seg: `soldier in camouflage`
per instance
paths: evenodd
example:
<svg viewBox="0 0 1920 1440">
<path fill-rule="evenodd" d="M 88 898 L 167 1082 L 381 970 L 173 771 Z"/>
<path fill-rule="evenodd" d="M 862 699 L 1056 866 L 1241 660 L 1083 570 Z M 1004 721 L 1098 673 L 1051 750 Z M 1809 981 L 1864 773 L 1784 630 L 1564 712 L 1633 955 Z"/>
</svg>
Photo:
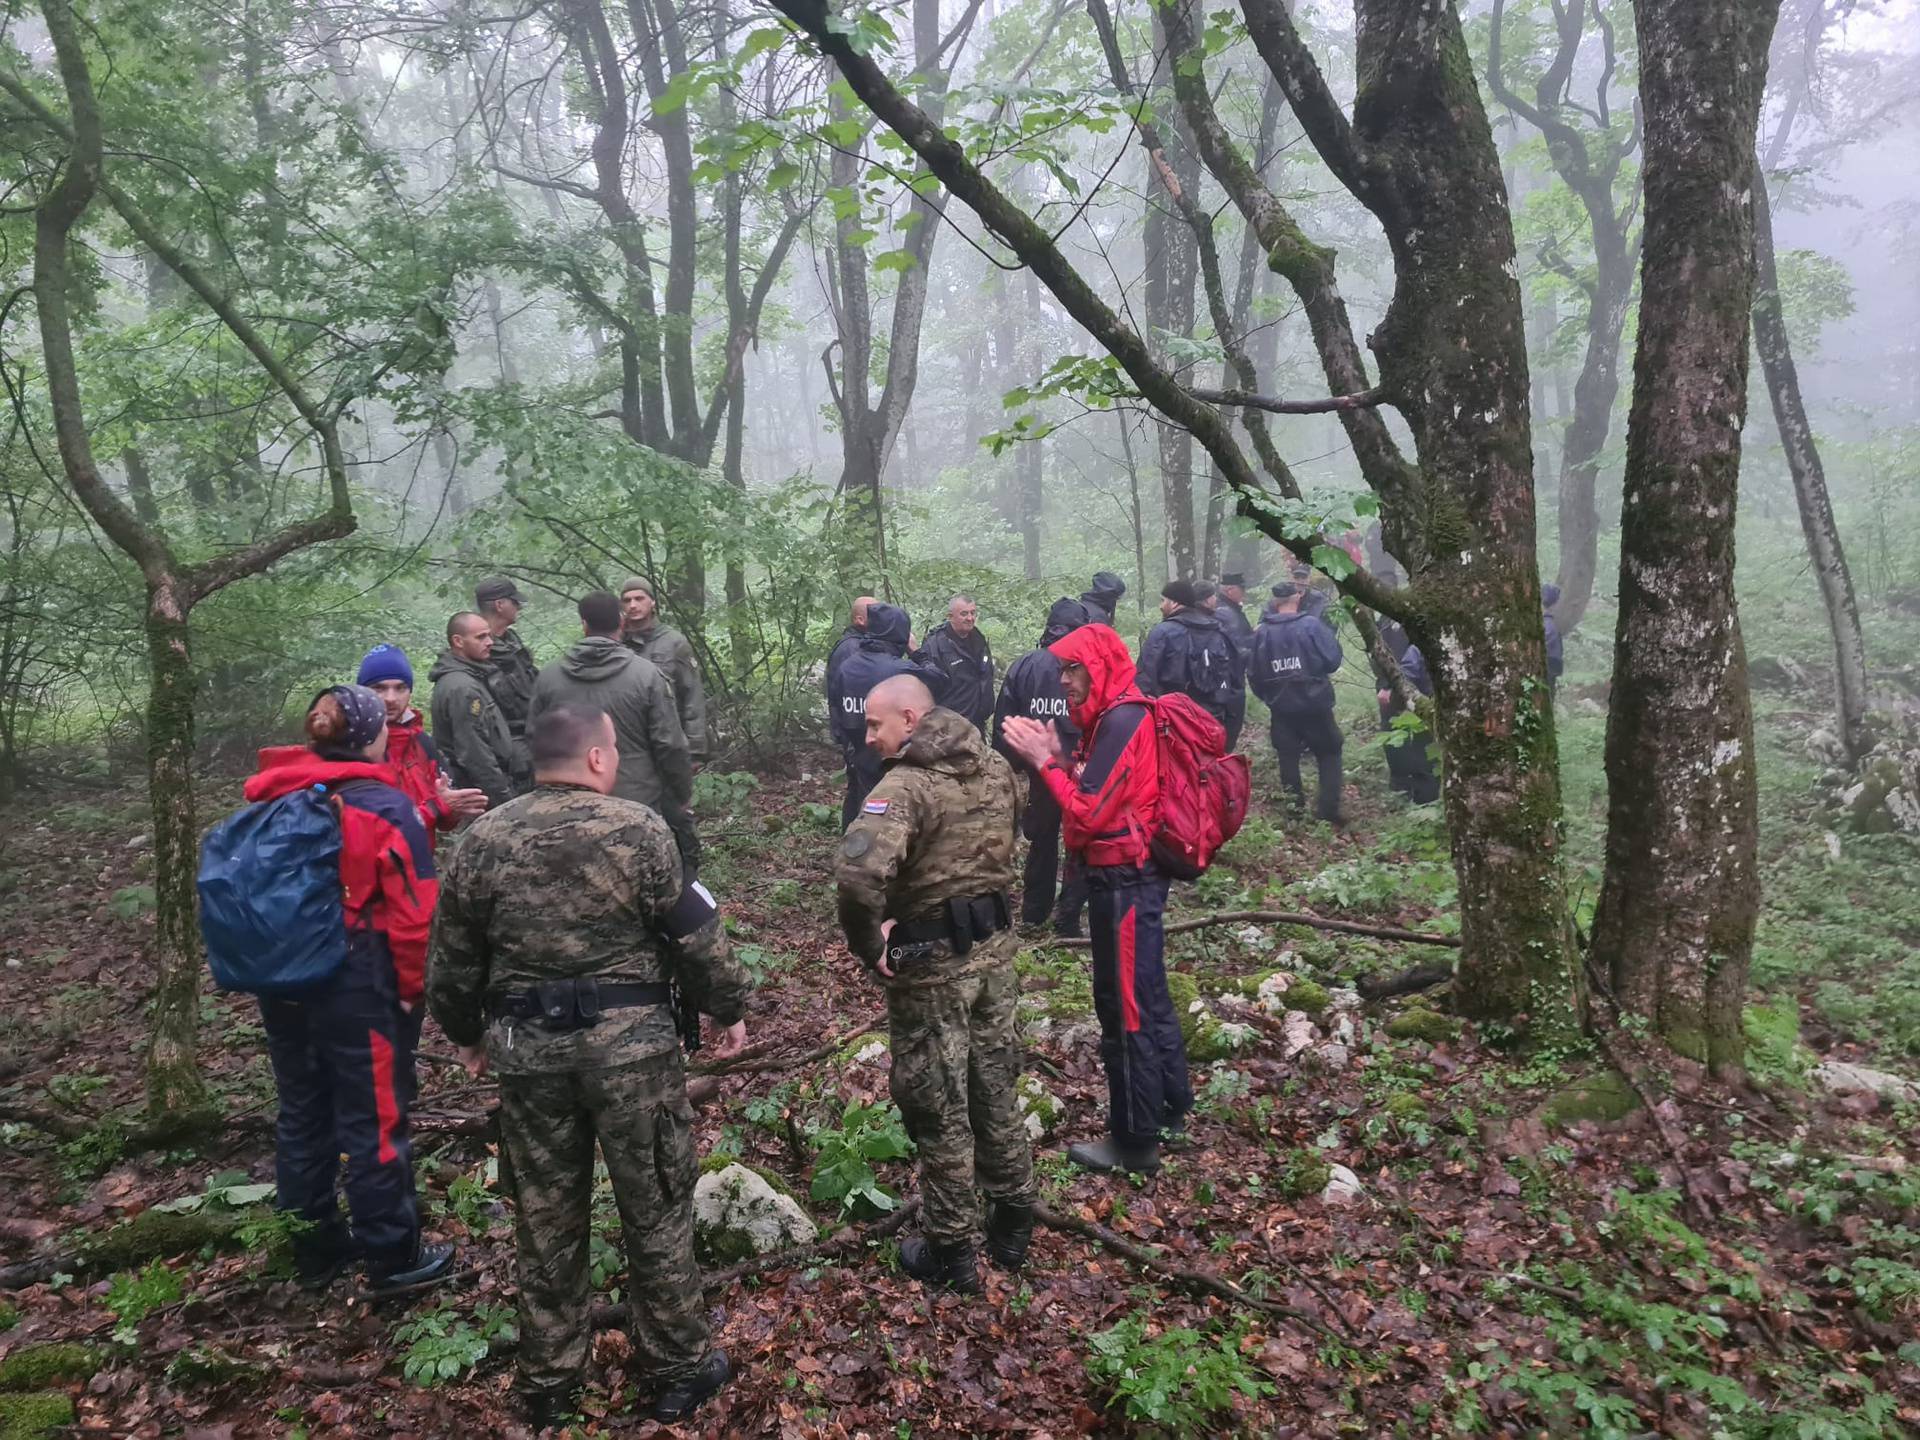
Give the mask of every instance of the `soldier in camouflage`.
<svg viewBox="0 0 1920 1440">
<path fill-rule="evenodd" d="M 693 1247 L 691 1202 L 696 1173 L 692 1119 L 669 984 L 728 1031 L 717 1053 L 730 1054 L 746 1042 L 742 1015 L 751 983 L 731 953 L 712 898 L 699 883 L 686 883 L 673 836 L 656 811 L 610 795 L 619 764 L 613 725 L 600 710 L 564 703 L 538 713 L 529 729 L 537 788 L 475 822 L 444 868 L 427 991 L 431 1012 L 474 1070 L 498 1073 L 502 1154 L 515 1176 L 521 1387 L 537 1427 L 569 1412 L 589 1353 L 589 1240 L 595 1140 L 608 1167 L 625 1238 L 633 1341 L 640 1366 L 659 1384 L 654 1417 L 677 1421 L 716 1391 L 732 1374 L 725 1352 L 710 1347 Z"/>
<path fill-rule="evenodd" d="M 489 577 L 475 586 L 476 611 L 485 618 L 494 635 L 488 683 L 497 704 L 515 740 L 524 741 L 531 697 L 538 668 L 532 654 L 514 627 L 525 602 L 513 581 L 505 577 Z"/>
<path fill-rule="evenodd" d="M 1019 991 L 1009 902 L 1019 805 L 1011 769 L 966 717 L 935 705 L 921 680 L 904 674 L 885 680 L 866 697 L 867 744 L 887 761 L 885 772 L 842 839 L 836 873 L 840 919 L 850 949 L 885 984 L 892 1054 L 891 1091 L 918 1151 L 924 1237 L 902 1242 L 901 1265 L 916 1278 L 964 1293 L 979 1292 L 973 1240 L 980 1212 L 975 1184 L 988 1200 L 985 1231 L 989 1259 L 1011 1271 L 1022 1266 L 1032 1233 L 1034 1192 L 1031 1149 L 1015 1093 L 1022 1058 L 1015 1013 Z"/>
</svg>

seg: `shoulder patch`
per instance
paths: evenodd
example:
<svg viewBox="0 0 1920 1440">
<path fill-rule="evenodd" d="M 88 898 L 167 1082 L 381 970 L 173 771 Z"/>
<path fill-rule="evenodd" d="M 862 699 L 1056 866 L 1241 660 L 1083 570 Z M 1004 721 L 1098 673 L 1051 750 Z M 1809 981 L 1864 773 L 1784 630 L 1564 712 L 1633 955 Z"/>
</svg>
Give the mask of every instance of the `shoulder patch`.
<svg viewBox="0 0 1920 1440">
<path fill-rule="evenodd" d="M 887 813 L 891 802 L 887 799 L 867 800 L 863 806 L 863 813 L 874 815 L 883 815 Z"/>
<path fill-rule="evenodd" d="M 483 702 L 480 697 L 476 696 L 471 699 L 469 706 L 469 713 L 476 718 L 482 714 L 483 708 Z"/>
<path fill-rule="evenodd" d="M 841 847 L 842 854 L 849 859 L 858 859 L 867 853 L 872 843 L 872 835 L 863 829 L 853 828 L 848 831 L 843 839 Z"/>
</svg>

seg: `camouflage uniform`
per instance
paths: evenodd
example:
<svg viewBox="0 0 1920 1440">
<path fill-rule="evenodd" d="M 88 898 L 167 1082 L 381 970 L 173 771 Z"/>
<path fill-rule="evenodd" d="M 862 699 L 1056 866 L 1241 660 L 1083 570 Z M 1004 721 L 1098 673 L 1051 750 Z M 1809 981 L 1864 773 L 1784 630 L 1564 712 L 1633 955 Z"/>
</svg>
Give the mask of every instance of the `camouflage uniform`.
<svg viewBox="0 0 1920 1440">
<path fill-rule="evenodd" d="M 489 687 L 515 739 L 523 739 L 538 667 L 529 649 L 514 628 L 510 627 L 496 636 L 490 659 Z"/>
<path fill-rule="evenodd" d="M 501 1089 L 501 1147 L 516 1178 L 521 1386 L 530 1394 L 562 1392 L 578 1382 L 589 1352 L 589 1229 L 595 1140 L 608 1166 L 625 1237 L 633 1339 L 642 1366 L 662 1383 L 694 1371 L 708 1351 L 708 1331 L 693 1250 L 691 1203 L 697 1167 L 675 1016 L 664 1003 L 609 1009 L 590 1027 L 555 1033 L 532 1021 L 488 1016 L 486 997 L 548 981 L 593 977 L 602 983 L 676 981 L 692 1004 L 724 1025 L 740 1020 L 751 983 L 732 955 L 718 916 L 702 889 L 683 886 L 681 860 L 665 823 L 649 808 L 579 787 L 542 784 L 533 793 L 479 817 L 444 868 L 426 995 L 432 1014 L 457 1044 L 484 1041 Z"/>
<path fill-rule="evenodd" d="M 1015 1096 L 1022 1052 L 1014 1020 L 1019 984 L 1014 970 L 1015 936 L 1005 929 L 959 955 L 943 940 L 925 960 L 903 961 L 886 985 L 892 1057 L 891 1091 L 917 1148 L 926 1236 L 936 1243 L 970 1242 L 980 1216 L 975 1184 L 992 1200 L 1030 1204 L 1034 1194 L 1031 1148 Z M 881 922 L 891 918 L 903 926 L 940 916 L 950 899 L 1007 891 L 1011 885 L 1019 804 L 1010 768 L 963 715 L 937 707 L 924 716 L 900 757 L 890 763 L 842 840 L 837 867 L 840 918 L 851 950 L 870 967 L 882 957 Z"/>
<path fill-rule="evenodd" d="M 690 643 L 679 630 L 656 623 L 641 631 L 627 630 L 624 641 L 631 650 L 654 663 L 671 682 L 679 718 L 694 761 L 704 760 L 708 752 L 706 701 L 698 660 Z"/>
</svg>

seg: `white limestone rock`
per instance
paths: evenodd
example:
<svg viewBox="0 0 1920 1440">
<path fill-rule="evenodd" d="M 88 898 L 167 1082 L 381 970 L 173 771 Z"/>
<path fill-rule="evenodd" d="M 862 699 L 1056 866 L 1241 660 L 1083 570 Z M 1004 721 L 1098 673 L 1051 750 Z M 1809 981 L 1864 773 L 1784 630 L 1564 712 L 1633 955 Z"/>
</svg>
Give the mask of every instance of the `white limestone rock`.
<svg viewBox="0 0 1920 1440">
<path fill-rule="evenodd" d="M 1364 1192 L 1357 1175 L 1345 1165 L 1333 1164 L 1330 1168 L 1330 1177 L 1321 1195 L 1322 1202 L 1329 1205 L 1345 1205 L 1353 1203 L 1362 1197 Z"/>
<path fill-rule="evenodd" d="M 814 1241 L 819 1233 L 815 1222 L 798 1201 L 779 1190 L 754 1171 L 740 1164 L 731 1164 L 720 1170 L 702 1175 L 696 1183 L 693 1200 L 693 1215 L 696 1237 L 706 1251 L 714 1256 L 736 1260 Z"/>
</svg>

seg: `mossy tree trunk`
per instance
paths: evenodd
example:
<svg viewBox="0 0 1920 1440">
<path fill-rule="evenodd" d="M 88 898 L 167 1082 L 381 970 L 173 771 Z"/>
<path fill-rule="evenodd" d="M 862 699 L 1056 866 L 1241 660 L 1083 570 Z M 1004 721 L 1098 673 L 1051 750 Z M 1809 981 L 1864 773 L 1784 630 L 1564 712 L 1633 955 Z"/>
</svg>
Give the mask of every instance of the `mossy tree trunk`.
<svg viewBox="0 0 1920 1440">
<path fill-rule="evenodd" d="M 1317 407 L 1339 413 L 1382 504 L 1388 548 L 1414 574 L 1410 588 L 1392 590 L 1362 570 L 1339 581 L 1345 594 L 1405 622 L 1431 658 L 1439 685 L 1464 933 L 1460 996 L 1471 1013 L 1548 1039 L 1579 1024 L 1580 993 L 1560 855 L 1558 777 L 1539 608 L 1527 399 L 1528 375 L 1505 192 L 1463 37 L 1450 5 L 1361 0 L 1358 31 L 1361 90 L 1351 122 L 1331 96 L 1279 0 L 1242 0 L 1250 29 L 1307 134 L 1337 177 L 1378 216 L 1394 249 L 1396 295 L 1374 343 L 1383 360 L 1380 393 L 1373 394 L 1332 273 L 1332 253 L 1309 242 L 1263 185 L 1234 194 L 1262 233 L 1272 267 L 1301 289 L 1317 346 L 1339 399 Z M 1317 537 L 1289 532 L 1221 415 L 1168 372 L 1059 251 L 1051 236 L 970 162 L 958 143 L 837 32 L 824 0 L 773 0 L 838 67 L 854 92 L 1033 271 L 1163 415 L 1192 432 L 1236 493 L 1242 512 L 1299 555 L 1311 556 Z M 1405 462 L 1374 405 L 1384 401 L 1403 411 L 1419 446 L 1419 465 Z M 1193 108 L 1184 106 L 1209 169 L 1217 163 Z"/>
<path fill-rule="evenodd" d="M 1741 1022 L 1758 902 L 1755 777 L 1751 709 L 1734 586 L 1735 524 L 1753 285 L 1754 139 L 1778 0 L 1636 0 L 1644 122 L 1646 210 L 1641 312 L 1623 493 L 1619 614 L 1606 757 L 1610 794 L 1606 865 L 1592 943 L 1624 1007 L 1644 1017 L 1673 1050 L 1730 1077 L 1740 1074 L 1745 1056 Z"/>
</svg>

